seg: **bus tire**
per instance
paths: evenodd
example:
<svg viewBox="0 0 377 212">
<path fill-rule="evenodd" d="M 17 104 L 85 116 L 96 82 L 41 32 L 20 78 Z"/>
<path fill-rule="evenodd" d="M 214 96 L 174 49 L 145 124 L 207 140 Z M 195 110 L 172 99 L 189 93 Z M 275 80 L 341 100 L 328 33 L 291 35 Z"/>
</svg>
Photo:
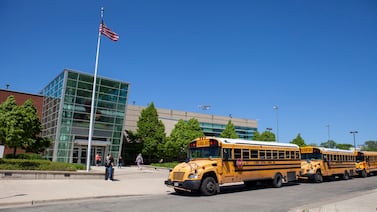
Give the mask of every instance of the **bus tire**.
<svg viewBox="0 0 377 212">
<path fill-rule="evenodd" d="M 342 175 L 343 180 L 349 180 L 349 174 L 347 170 L 346 170 L 343 175 L 343 177 Z"/>
<path fill-rule="evenodd" d="M 314 182 L 318 183 L 322 183 L 323 181 L 323 177 L 320 171 L 318 170 L 314 176 Z"/>
<path fill-rule="evenodd" d="M 282 175 L 279 173 L 277 173 L 274 178 L 273 181 L 272 185 L 274 188 L 278 188 L 282 186 Z"/>
<path fill-rule="evenodd" d="M 362 176 L 363 178 L 367 177 L 367 174 L 364 168 L 361 172 L 360 176 L 361 174 L 361 178 Z"/>
<path fill-rule="evenodd" d="M 212 177 L 206 177 L 202 182 L 200 189 L 201 193 L 206 196 L 215 195 L 217 192 L 217 184 L 214 178 Z"/>
</svg>

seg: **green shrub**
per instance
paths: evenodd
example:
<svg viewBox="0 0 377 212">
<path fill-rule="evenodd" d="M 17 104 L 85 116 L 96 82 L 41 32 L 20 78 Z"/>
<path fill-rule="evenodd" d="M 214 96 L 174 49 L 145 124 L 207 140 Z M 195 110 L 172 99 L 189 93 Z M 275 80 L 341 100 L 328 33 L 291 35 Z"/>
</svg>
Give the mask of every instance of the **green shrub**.
<svg viewBox="0 0 377 212">
<path fill-rule="evenodd" d="M 15 158 L 13 154 L 7 154 L 6 153 L 5 158 L 10 159 Z"/>
<path fill-rule="evenodd" d="M 178 162 L 168 162 L 166 163 L 151 163 L 151 166 L 161 167 L 168 168 L 173 168 L 178 164 L 180 163 Z"/>
<path fill-rule="evenodd" d="M 5 157 L 7 159 L 24 159 L 37 160 L 41 160 L 44 158 L 40 155 L 35 153 L 25 153 L 23 154 L 17 154 L 15 158 L 13 154 L 6 154 Z"/>
<path fill-rule="evenodd" d="M 41 155 L 34 153 L 28 153 L 24 154 L 19 154 L 17 155 L 17 159 L 23 159 L 38 160 L 43 160 L 43 157 Z"/>
<path fill-rule="evenodd" d="M 83 170 L 87 167 L 86 166 L 81 164 L 74 164 L 59 162 L 52 162 L 48 160 L 39 160 L 17 159 L 0 159 L 0 169 L 3 170 L 35 170 L 56 171 L 70 171 Z"/>
</svg>

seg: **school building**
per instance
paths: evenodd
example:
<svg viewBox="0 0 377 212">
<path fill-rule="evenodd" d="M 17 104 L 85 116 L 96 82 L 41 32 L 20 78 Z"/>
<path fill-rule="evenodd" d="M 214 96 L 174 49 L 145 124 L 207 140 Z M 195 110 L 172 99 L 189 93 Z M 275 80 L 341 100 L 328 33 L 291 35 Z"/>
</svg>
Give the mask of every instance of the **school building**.
<svg viewBox="0 0 377 212">
<path fill-rule="evenodd" d="M 22 104 L 27 98 L 31 98 L 39 113 L 43 127 L 42 136 L 50 138 L 54 143 L 48 148 L 44 154 L 46 158 L 56 161 L 85 164 L 87 163 L 89 129 L 93 83 L 94 77 L 90 74 L 72 70 L 65 69 L 58 76 L 45 86 L 39 94 L 30 94 L 2 89 L 0 89 L 0 103 L 6 100 L 7 97 L 11 95 L 15 96 L 16 101 Z M 96 91 L 94 108 L 95 114 L 91 147 L 90 149 L 91 153 L 90 164 L 95 165 L 95 153 L 101 153 L 102 159 L 109 153 L 118 158 L 122 153 L 122 148 L 123 142 L 127 142 L 126 136 L 128 130 L 137 131 L 137 122 L 141 112 L 146 106 L 131 105 L 127 104 L 128 102 L 130 83 L 115 80 L 102 77 L 97 77 Z M 254 133 L 257 129 L 257 121 L 250 119 L 235 118 L 227 116 L 219 116 L 212 114 L 208 114 L 189 112 L 167 109 L 156 108 L 159 118 L 165 125 L 166 134 L 169 135 L 177 122 L 181 119 L 186 121 L 192 118 L 196 118 L 199 122 L 201 128 L 206 136 L 219 136 L 224 129 L 229 120 L 234 124 L 236 131 L 240 138 L 251 140 Z"/>
</svg>

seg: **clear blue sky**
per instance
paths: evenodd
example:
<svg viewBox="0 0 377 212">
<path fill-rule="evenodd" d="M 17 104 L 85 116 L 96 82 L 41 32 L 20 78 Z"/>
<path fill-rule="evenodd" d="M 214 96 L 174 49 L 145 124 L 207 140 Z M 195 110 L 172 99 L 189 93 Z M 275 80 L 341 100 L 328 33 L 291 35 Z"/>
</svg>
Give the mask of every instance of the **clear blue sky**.
<svg viewBox="0 0 377 212">
<path fill-rule="evenodd" d="M 307 143 L 320 143 L 328 140 L 328 129 L 330 129 L 330 139 L 340 143 L 354 144 L 350 130 L 357 130 L 356 141 L 361 144 L 368 140 L 377 140 L 377 1 L 373 0 L 239 0 L 235 1 L 225 0 L 111 0 L 107 1 L 81 0 L 0 0 L 0 16 L 2 23 L 0 38 L 0 87 L 10 84 L 10 90 L 32 93 L 37 93 L 65 68 L 76 70 L 93 74 L 101 6 L 105 6 L 105 23 L 121 37 L 116 43 L 102 36 L 98 75 L 131 83 L 129 102 L 145 106 L 152 102 L 159 108 L 198 112 L 258 120 L 260 132 L 271 126 L 276 134 L 278 113 L 280 142 L 290 142 L 299 132 Z M 211 105 L 211 110 L 203 111 L 197 105 Z M 280 106 L 277 111 L 273 109 L 274 104 Z"/>
</svg>

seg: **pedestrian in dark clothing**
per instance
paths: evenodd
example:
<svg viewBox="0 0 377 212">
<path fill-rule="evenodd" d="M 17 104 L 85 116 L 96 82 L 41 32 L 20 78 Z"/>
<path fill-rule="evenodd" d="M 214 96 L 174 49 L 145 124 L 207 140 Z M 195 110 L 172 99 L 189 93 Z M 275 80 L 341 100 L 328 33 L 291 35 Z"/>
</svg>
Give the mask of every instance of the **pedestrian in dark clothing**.
<svg viewBox="0 0 377 212">
<path fill-rule="evenodd" d="M 119 156 L 118 161 L 118 168 L 121 168 L 123 164 L 123 161 L 122 156 Z"/>
<path fill-rule="evenodd" d="M 106 173 L 105 180 L 107 179 L 108 181 L 112 181 L 113 179 L 113 170 L 114 162 L 114 158 L 109 154 L 108 156 L 105 164 L 106 168 Z"/>
</svg>

